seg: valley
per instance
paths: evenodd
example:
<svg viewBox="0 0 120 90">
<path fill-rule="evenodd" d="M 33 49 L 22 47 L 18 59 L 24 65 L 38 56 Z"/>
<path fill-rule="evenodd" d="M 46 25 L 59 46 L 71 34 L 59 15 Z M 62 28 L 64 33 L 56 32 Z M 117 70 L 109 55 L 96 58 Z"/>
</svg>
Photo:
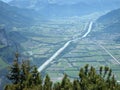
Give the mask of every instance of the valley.
<svg viewBox="0 0 120 90">
<path fill-rule="evenodd" d="M 0 1 L 0 89 L 3 89 L 4 83 L 9 82 L 6 78 L 6 72 L 8 68 L 12 63 L 15 58 L 14 55 L 17 51 L 19 54 L 19 64 L 24 60 L 29 60 L 31 65 L 33 66 L 35 65 L 44 79 L 48 73 L 53 82 L 60 82 L 66 73 L 71 80 L 78 79 L 79 74 L 79 70 L 87 64 L 90 66 L 94 66 L 99 73 L 99 66 L 107 66 L 111 68 L 113 73 L 117 81 L 120 81 L 120 8 L 119 10 L 120 0 L 113 1 L 113 0 L 110 1 L 96 0 L 89 2 L 82 0 L 72 1 L 68 2 L 61 0 L 60 1 L 54 0 L 53 1 L 49 0 L 36 0 L 32 1 L 28 0 L 12 0 L 7 3 Z"/>
<path fill-rule="evenodd" d="M 53 53 L 54 53 L 69 40 L 72 39 L 75 34 L 78 33 L 78 35 L 81 35 L 84 31 L 84 27 L 86 24 L 85 22 L 81 22 L 79 19 L 76 23 L 74 20 L 63 20 L 59 21 L 51 21 L 44 24 L 44 23 L 40 25 L 30 27 L 30 29 L 26 28 L 18 28 L 17 31 L 18 33 L 19 31 L 22 35 L 26 36 L 27 40 L 26 41 L 21 43 L 20 46 L 23 47 L 24 51 L 22 53 L 23 56 L 28 56 L 28 59 L 30 59 L 32 63 L 38 66 L 42 65 L 42 63 L 46 61 L 49 57 L 51 57 Z M 22 30 L 24 29 L 24 31 Z M 78 30 L 79 28 L 79 32 Z M 71 25 L 72 24 L 74 25 Z"/>
<path fill-rule="evenodd" d="M 114 59 L 115 58 L 119 63 L 120 49 L 120 44 L 119 43 L 115 43 L 113 39 L 117 34 L 112 34 L 102 35 L 107 37 L 100 39 L 100 37 L 97 33 L 98 37 L 95 37 L 95 32 L 98 32 L 96 27 L 94 29 L 94 24 L 90 32 L 87 33 L 86 31 L 91 20 L 95 21 L 99 16 L 103 14 L 94 13 L 89 15 L 81 17 L 75 17 L 67 19 L 57 19 L 59 20 L 52 19 L 46 22 L 38 22 L 28 27 L 13 27 L 12 31 L 11 31 L 13 36 L 10 38 L 20 45 L 17 48 L 20 53 L 21 59 L 30 60 L 31 64 L 33 65 L 37 65 L 37 67 L 41 66 L 58 50 L 67 42 L 70 40 L 72 40 L 71 44 L 52 61 L 46 66 L 42 72 L 42 76 L 49 74 L 53 81 L 55 82 L 60 81 L 65 73 L 72 79 L 77 78 L 79 73 L 79 69 L 85 65 L 88 64 L 97 68 L 97 69 L 101 66 L 108 66 L 112 69 L 115 74 L 117 79 L 120 80 L 120 75 L 119 77 L 120 72 L 119 65 Z M 109 39 L 104 39 L 107 38 L 111 36 L 111 40 Z M 17 34 L 16 38 L 12 37 L 16 34 Z M 107 49 L 110 53 L 106 52 Z M 99 27 L 98 27 L 99 30 L 101 28 Z M 21 49 L 20 47 L 22 47 L 22 51 Z M 112 58 L 110 54 L 112 54 Z M 81 37 L 83 38 L 78 38 Z M 106 50 L 103 49 L 105 48 Z"/>
<path fill-rule="evenodd" d="M 65 54 L 59 58 L 48 67 L 45 72 L 46 74 L 49 73 L 49 74 L 52 78 L 52 79 L 56 81 L 61 80 L 60 77 L 62 78 L 65 72 L 69 77 L 74 78 L 79 78 L 75 76 L 78 76 L 80 67 L 82 67 L 87 64 L 94 66 L 98 69 L 99 69 L 99 67 L 104 65 L 107 66 L 111 67 L 116 76 L 116 78 L 120 79 L 119 75 L 120 73 L 119 64 L 115 61 L 114 60 L 111 56 L 110 57 L 108 53 L 107 53 L 95 42 L 89 39 L 85 39 L 73 44 L 74 46 L 75 44 L 74 49 L 73 49 L 69 52 Z M 106 43 L 102 42 L 103 46 L 108 48 L 106 49 L 111 52 L 115 58 L 119 59 L 120 58 L 118 53 L 120 52 L 119 49 L 119 44 Z M 110 46 L 112 45 L 111 44 L 115 46 L 111 47 Z M 116 54 L 113 52 L 117 52 L 117 54 Z"/>
<path fill-rule="evenodd" d="M 87 26 L 90 19 L 85 19 L 81 18 L 74 21 L 73 19 L 69 20 L 68 19 L 64 20 L 61 19 L 60 21 L 54 20 L 56 21 L 53 20 L 44 24 L 43 22 L 42 25 L 32 26 L 32 27 L 28 29 L 24 28 L 20 29 L 22 28 L 17 29 L 18 31 L 28 38 L 28 40 L 22 43 L 21 44 L 22 47 L 24 47 L 24 51 L 21 53 L 23 56 L 27 56 L 27 60 L 28 58 L 32 63 L 33 65 L 42 66 L 46 60 L 47 60 L 69 40 L 74 39 L 68 47 L 59 55 L 51 62 L 48 65 L 45 69 L 41 72 L 43 76 L 47 74 L 49 74 L 53 81 L 55 82 L 60 81 L 65 73 L 72 79 L 77 78 L 78 74 L 80 68 L 87 64 L 91 65 L 89 66 L 95 66 L 98 70 L 100 66 L 108 66 L 112 69 L 114 74 L 115 74 L 117 79 L 120 80 L 120 75 L 119 77 L 120 72 L 119 65 L 120 59 L 119 61 L 120 55 L 120 44 L 115 42 L 113 39 L 118 34 L 112 34 L 114 35 L 108 34 L 103 36 L 107 36 L 104 38 L 102 37 L 101 39 L 93 36 L 92 32 L 95 31 L 96 28 L 93 27 L 93 28 L 89 34 L 85 38 L 81 39 L 75 39 L 77 37 L 81 37 L 86 31 L 86 29 L 85 27 Z M 105 39 L 109 37 L 111 39 Z M 25 29 L 24 31 L 22 30 Z"/>
</svg>

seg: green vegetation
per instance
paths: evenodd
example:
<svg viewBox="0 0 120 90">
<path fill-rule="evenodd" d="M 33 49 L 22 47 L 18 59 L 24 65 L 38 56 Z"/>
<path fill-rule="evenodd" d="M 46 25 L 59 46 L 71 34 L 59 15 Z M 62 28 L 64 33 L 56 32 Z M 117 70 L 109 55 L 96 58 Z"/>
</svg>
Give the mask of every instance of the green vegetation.
<svg viewBox="0 0 120 90">
<path fill-rule="evenodd" d="M 75 35 L 76 36 L 80 37 L 84 34 L 85 30 L 84 29 L 85 25 L 89 22 L 88 17 L 89 17 L 91 21 L 91 18 L 96 16 L 97 15 L 93 15 L 92 17 L 88 15 L 89 16 L 78 18 L 80 17 L 65 19 L 61 19 L 57 20 L 55 19 L 43 22 L 37 22 L 33 25 L 30 25 L 25 27 L 21 25 L 21 27 L 15 26 L 17 27 L 13 27 L 13 29 L 9 31 L 11 34 L 9 35 L 12 40 L 18 43 L 18 47 L 21 46 L 20 50 L 22 55 L 25 56 L 29 57 L 30 62 L 38 67 L 54 54 L 57 50 L 63 46 L 67 41 L 73 39 Z M 117 80 L 120 80 L 120 71 L 119 64 L 116 63 L 113 58 L 100 47 L 96 42 L 96 41 L 101 43 L 115 58 L 119 60 L 120 56 L 120 52 L 119 47 L 120 49 L 120 44 L 115 44 L 117 43 L 113 42 L 113 38 L 119 35 L 119 33 L 114 35 L 110 35 L 106 34 L 106 33 L 99 37 L 106 38 L 101 40 L 96 39 L 99 33 L 98 31 L 105 28 L 105 27 L 101 25 L 99 26 L 98 24 L 98 27 L 91 31 L 96 31 L 98 34 L 93 35 L 93 38 L 91 34 L 89 34 L 85 39 L 79 40 L 77 41 L 79 42 L 72 42 L 70 46 L 60 55 L 43 71 L 43 73 L 48 74 L 53 82 L 61 81 L 61 79 L 64 75 L 65 72 L 69 77 L 69 78 L 73 80 L 73 79 L 78 78 L 79 70 L 81 68 L 87 64 L 89 63 L 90 66 L 94 66 L 98 71 L 100 66 L 108 66 L 112 69 L 114 74 L 115 74 Z M 11 46 L 9 49 L 1 51 L 1 57 L 10 57 L 12 53 L 7 54 L 9 53 L 7 51 L 12 52 L 17 49 L 11 50 L 10 51 Z M 0 64 L 2 68 L 4 64 Z M 5 62 L 1 59 L 2 63 L 4 63 Z M 4 47 L 2 46 L 0 46 L 0 47 Z"/>
<path fill-rule="evenodd" d="M 75 20 L 72 18 L 68 19 L 70 20 L 66 19 L 52 19 L 46 22 L 37 22 L 34 24 L 30 26 L 26 27 L 14 27 L 11 31 L 12 35 L 10 33 L 10 36 L 14 36 L 12 38 L 13 41 L 19 43 L 21 48 L 20 49 L 22 48 L 21 53 L 22 54 L 25 56 L 30 57 L 31 63 L 37 65 L 38 67 L 44 62 L 51 56 L 60 48 L 64 45 L 67 41 L 72 39 L 74 35 L 77 36 L 81 36 L 85 31 L 85 27 L 88 23 L 87 21 L 83 22 L 84 21 L 80 19 L 82 18 L 77 18 L 79 19 Z M 14 38 L 15 37 L 17 38 Z"/>
<path fill-rule="evenodd" d="M 120 86 L 115 79 L 115 77 L 112 73 L 112 71 L 109 67 L 105 66 L 106 67 L 100 67 L 99 70 L 96 70 L 92 65 L 90 68 L 88 64 L 87 64 L 82 68 L 80 69 L 79 74 L 79 78 L 75 79 L 72 82 L 69 78 L 65 73 L 62 81 L 54 83 L 52 81 L 48 74 L 46 76 L 44 80 L 42 78 L 37 70 L 38 69 L 34 66 L 33 68 L 30 64 L 29 61 L 24 61 L 20 64 L 18 63 L 19 57 L 18 53 L 16 53 L 14 62 L 13 63 L 10 67 L 9 69 L 9 73 L 8 73 L 7 77 L 11 82 L 11 84 L 6 85 L 4 89 L 5 90 L 120 90 Z"/>
<path fill-rule="evenodd" d="M 0 70 L 8 66 L 9 65 L 5 63 L 4 60 L 3 61 L 0 57 Z"/>
<path fill-rule="evenodd" d="M 6 47 L 4 45 L 0 45 L 0 48 Z"/>
<path fill-rule="evenodd" d="M 120 70 L 118 62 L 117 64 L 116 62 L 108 53 L 97 44 L 96 45 L 96 41 L 90 40 L 92 39 L 87 38 L 86 39 L 78 41 L 78 42 L 71 44 L 76 46 L 74 48 L 70 50 L 71 46 L 69 46 L 68 50 L 70 51 L 68 52 L 67 52 L 61 56 L 60 56 L 51 63 L 53 65 L 48 66 L 43 72 L 48 73 L 48 74 L 54 70 L 54 72 L 58 73 L 58 76 L 60 73 L 61 77 L 64 73 L 67 73 L 68 77 L 69 75 L 71 79 L 77 78 L 78 77 L 78 73 L 79 69 L 83 67 L 84 66 L 89 63 L 90 66 L 93 66 L 98 70 L 100 66 L 106 66 L 110 67 L 113 71 L 113 72 L 116 76 L 117 80 L 120 80 Z M 120 44 L 117 44 L 113 42 L 109 42 L 109 44 L 107 40 L 103 40 L 105 41 L 100 41 L 100 44 L 106 48 L 119 62 L 120 52 L 119 54 L 120 49 L 119 51 Z M 56 82 L 57 77 L 56 75 L 52 75 L 52 77 L 50 74 L 51 79 L 55 81 L 53 82 Z M 74 71 L 76 71 L 76 74 L 74 74 Z M 97 41 L 98 43 L 99 41 L 99 40 Z M 54 62 L 55 60 L 55 64 Z"/>
</svg>

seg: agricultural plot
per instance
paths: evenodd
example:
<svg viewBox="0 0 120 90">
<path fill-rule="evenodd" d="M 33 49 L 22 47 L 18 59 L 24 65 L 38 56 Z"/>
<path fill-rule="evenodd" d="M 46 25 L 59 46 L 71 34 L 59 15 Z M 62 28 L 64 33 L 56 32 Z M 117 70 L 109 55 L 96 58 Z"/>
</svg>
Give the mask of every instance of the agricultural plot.
<svg viewBox="0 0 120 90">
<path fill-rule="evenodd" d="M 83 18 L 75 18 L 55 20 L 51 20 L 46 22 L 39 22 L 32 26 L 24 28 L 17 28 L 17 31 L 21 32 L 23 35 L 27 37 L 27 41 L 26 42 L 22 42 L 21 45 L 22 46 L 24 50 L 22 53 L 24 55 L 29 57 L 29 61 L 30 60 L 33 62 L 31 63 L 38 66 L 38 67 L 44 63 L 47 60 L 59 49 L 64 45 L 67 41 L 72 40 L 78 37 L 80 37 L 86 32 L 86 28 L 85 28 L 88 23 L 88 21 L 92 21 L 90 16 L 90 20 L 86 17 L 81 17 Z M 113 69 L 113 73 L 115 73 L 116 77 L 116 78 L 120 80 L 120 76 L 119 75 L 120 73 L 119 64 L 117 64 L 115 60 L 102 48 L 94 41 L 92 41 L 89 37 L 81 40 L 76 41 L 71 43 L 67 49 L 62 53 L 54 60 L 53 60 L 43 72 L 43 74 L 49 74 L 53 81 L 56 81 L 54 82 L 61 80 L 64 74 L 66 73 L 71 79 L 76 78 L 78 78 L 79 71 L 81 67 L 85 66 L 87 64 L 91 65 L 99 69 L 99 67 L 104 65 L 107 66 L 108 66 Z M 116 44 L 108 40 L 109 41 L 100 40 L 102 41 L 97 41 L 104 47 L 119 61 L 120 61 L 120 45 L 118 44 Z"/>
<path fill-rule="evenodd" d="M 73 43 L 77 45 L 73 48 L 73 49 L 61 56 L 58 57 L 61 58 L 57 60 L 57 59 L 53 61 L 57 61 L 55 63 L 53 62 L 47 69 L 46 67 L 45 73 L 48 73 L 53 71 L 55 72 L 59 72 L 59 74 L 63 74 L 63 76 L 65 72 L 70 78 L 78 78 L 80 68 L 86 66 L 84 65 L 89 64 L 91 67 L 91 65 L 95 67 L 99 70 L 99 67 L 102 66 L 110 66 L 108 67 L 112 68 L 113 72 L 118 80 L 120 80 L 120 67 L 119 69 L 120 65 L 106 52 L 105 51 L 105 50 L 98 45 L 96 44 L 97 43 L 88 39 L 83 39 L 83 40 Z M 115 58 L 120 60 L 120 50 L 119 48 L 120 44 L 115 44 L 111 46 L 111 43 L 108 43 L 110 44 L 103 42 L 105 43 L 101 43 Z M 54 75 L 51 76 L 53 80 L 55 79 Z"/>
<path fill-rule="evenodd" d="M 33 25 L 29 27 L 22 28 L 18 28 L 12 29 L 21 33 L 21 35 L 25 36 L 26 39 L 27 37 L 26 41 L 20 43 L 21 47 L 23 47 L 22 55 L 25 56 L 27 56 L 28 59 L 31 60 L 32 64 L 37 65 L 38 67 L 44 63 L 47 60 L 60 48 L 64 45 L 64 43 L 73 38 L 74 34 L 75 36 L 75 37 L 80 35 L 85 31 L 84 28 L 86 24 L 87 23 L 83 22 L 80 20 L 79 19 L 75 21 L 74 19 L 64 20 L 66 19 L 63 19 L 59 20 L 52 20 L 45 22 L 39 22 L 34 25 Z"/>
</svg>

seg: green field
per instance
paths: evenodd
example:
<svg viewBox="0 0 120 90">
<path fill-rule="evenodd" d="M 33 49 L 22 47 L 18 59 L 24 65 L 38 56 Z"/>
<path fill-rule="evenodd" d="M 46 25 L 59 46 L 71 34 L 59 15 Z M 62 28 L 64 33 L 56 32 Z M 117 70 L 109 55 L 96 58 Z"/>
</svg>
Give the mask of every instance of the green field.
<svg viewBox="0 0 120 90">
<path fill-rule="evenodd" d="M 78 36 L 83 35 L 81 34 L 85 32 L 84 28 L 88 23 L 84 22 L 79 18 L 76 20 L 75 20 L 72 18 L 68 19 L 70 20 L 66 19 L 59 19 L 57 20 L 53 19 L 46 22 L 39 22 L 34 25 L 33 25 L 29 27 L 15 28 L 15 31 L 17 31 L 21 33 L 21 35 L 25 36 L 27 39 L 27 40 L 20 43 L 20 44 L 23 49 L 24 50 L 20 53 L 23 55 L 29 57 L 28 60 L 29 58 L 32 62 L 34 64 L 38 66 L 39 66 L 44 62 L 58 50 L 62 46 L 69 40 L 73 38 L 73 36 Z M 14 29 L 13 30 L 14 32 Z"/>
<path fill-rule="evenodd" d="M 53 19 L 46 22 L 38 22 L 35 24 L 31 26 L 27 27 L 18 27 L 14 30 L 20 32 L 21 34 L 27 38 L 27 40 L 23 42 L 20 43 L 20 45 L 23 49 L 23 51 L 21 53 L 22 55 L 27 56 L 30 61 L 31 59 L 32 64 L 37 65 L 38 67 L 41 65 L 49 58 L 59 49 L 68 41 L 73 39 L 77 37 L 81 37 L 86 31 L 86 27 L 91 19 L 94 21 L 97 17 L 98 16 L 94 15 L 90 14 L 92 15 L 82 17 L 62 19 L 57 19 L 59 20 Z M 101 66 L 108 66 L 113 69 L 113 73 L 115 73 L 116 77 L 116 78 L 120 80 L 119 74 L 120 74 L 119 64 L 102 48 L 100 46 L 97 42 L 98 42 L 105 48 L 120 62 L 120 44 L 115 43 L 112 39 L 104 40 L 106 39 L 98 40 L 93 36 L 92 37 L 90 33 L 86 38 L 71 43 L 67 49 L 52 62 L 50 64 L 43 72 L 45 74 L 49 74 L 54 81 L 60 80 L 62 76 L 66 73 L 71 78 L 77 78 L 80 68 L 86 65 L 87 64 L 91 65 L 97 68 L 97 69 Z M 99 30 L 104 27 L 99 27 L 95 30 L 91 30 L 94 31 L 94 32 Z M 115 37 L 115 34 L 114 36 L 110 36 L 111 38 Z"/>
<path fill-rule="evenodd" d="M 63 55 L 64 56 L 58 57 L 61 59 L 57 60 L 56 58 L 56 63 L 53 63 L 53 65 L 49 66 L 45 72 L 48 73 L 52 71 L 53 70 L 57 69 L 57 70 L 60 74 L 64 74 L 65 73 L 69 76 L 71 77 L 69 78 L 75 78 L 77 77 L 79 73 L 79 70 L 82 66 L 83 68 L 86 64 L 90 64 L 88 65 L 96 67 L 96 69 L 99 69 L 100 66 L 108 66 L 112 69 L 114 74 L 115 74 L 117 79 L 120 80 L 120 70 L 119 66 L 120 67 L 118 63 L 106 52 L 104 52 L 106 51 L 94 42 L 95 41 L 89 40 L 88 38 L 83 40 L 76 42 L 78 43 L 73 43 L 78 45 L 75 46 L 77 47 L 75 47 L 70 51 Z M 115 58 L 119 60 L 120 56 L 120 49 L 118 49 L 120 45 L 120 44 L 115 44 L 115 42 L 113 46 L 110 45 L 113 43 L 108 43 L 110 44 L 103 42 L 105 43 L 101 43 L 101 45 L 103 45 Z M 55 79 L 54 76 L 54 75 L 52 75 L 53 77 L 51 78 Z"/>
</svg>

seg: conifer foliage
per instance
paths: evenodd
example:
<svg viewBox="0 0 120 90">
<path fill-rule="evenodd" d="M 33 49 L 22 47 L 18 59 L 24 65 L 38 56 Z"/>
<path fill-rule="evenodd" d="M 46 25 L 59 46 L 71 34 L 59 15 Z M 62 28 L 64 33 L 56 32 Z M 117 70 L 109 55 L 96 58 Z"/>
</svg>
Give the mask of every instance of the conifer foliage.
<svg viewBox="0 0 120 90">
<path fill-rule="evenodd" d="M 5 90 L 120 90 L 120 84 L 115 80 L 115 76 L 112 74 L 112 70 L 108 67 L 107 66 L 103 67 L 100 67 L 99 70 L 96 70 L 92 65 L 91 68 L 88 64 L 84 66 L 86 67 L 81 68 L 79 74 L 79 78 L 72 81 L 70 81 L 70 80 L 66 74 L 64 75 L 63 79 L 59 82 L 53 84 L 53 83 L 50 78 L 47 74 L 43 82 L 40 74 L 37 70 L 36 66 L 34 66 L 32 67 L 29 62 L 30 61 L 24 61 L 20 64 L 19 62 L 18 64 L 18 54 L 16 54 L 15 57 L 15 59 L 12 65 L 10 66 L 8 75 L 7 76 L 7 77 L 11 82 L 12 83 L 5 86 Z"/>
<path fill-rule="evenodd" d="M 15 58 L 12 65 L 9 67 L 9 71 L 7 77 L 11 82 L 12 83 L 5 86 L 5 90 L 38 90 L 38 88 L 42 88 L 42 82 L 40 74 L 37 70 L 37 67 L 35 66 L 31 66 L 29 61 L 28 60 L 22 61 L 22 63 L 17 62 L 19 61 L 19 56 L 17 52 L 15 55 Z M 33 87 L 37 89 L 32 89 Z M 35 86 L 37 87 L 34 87 Z"/>
</svg>

